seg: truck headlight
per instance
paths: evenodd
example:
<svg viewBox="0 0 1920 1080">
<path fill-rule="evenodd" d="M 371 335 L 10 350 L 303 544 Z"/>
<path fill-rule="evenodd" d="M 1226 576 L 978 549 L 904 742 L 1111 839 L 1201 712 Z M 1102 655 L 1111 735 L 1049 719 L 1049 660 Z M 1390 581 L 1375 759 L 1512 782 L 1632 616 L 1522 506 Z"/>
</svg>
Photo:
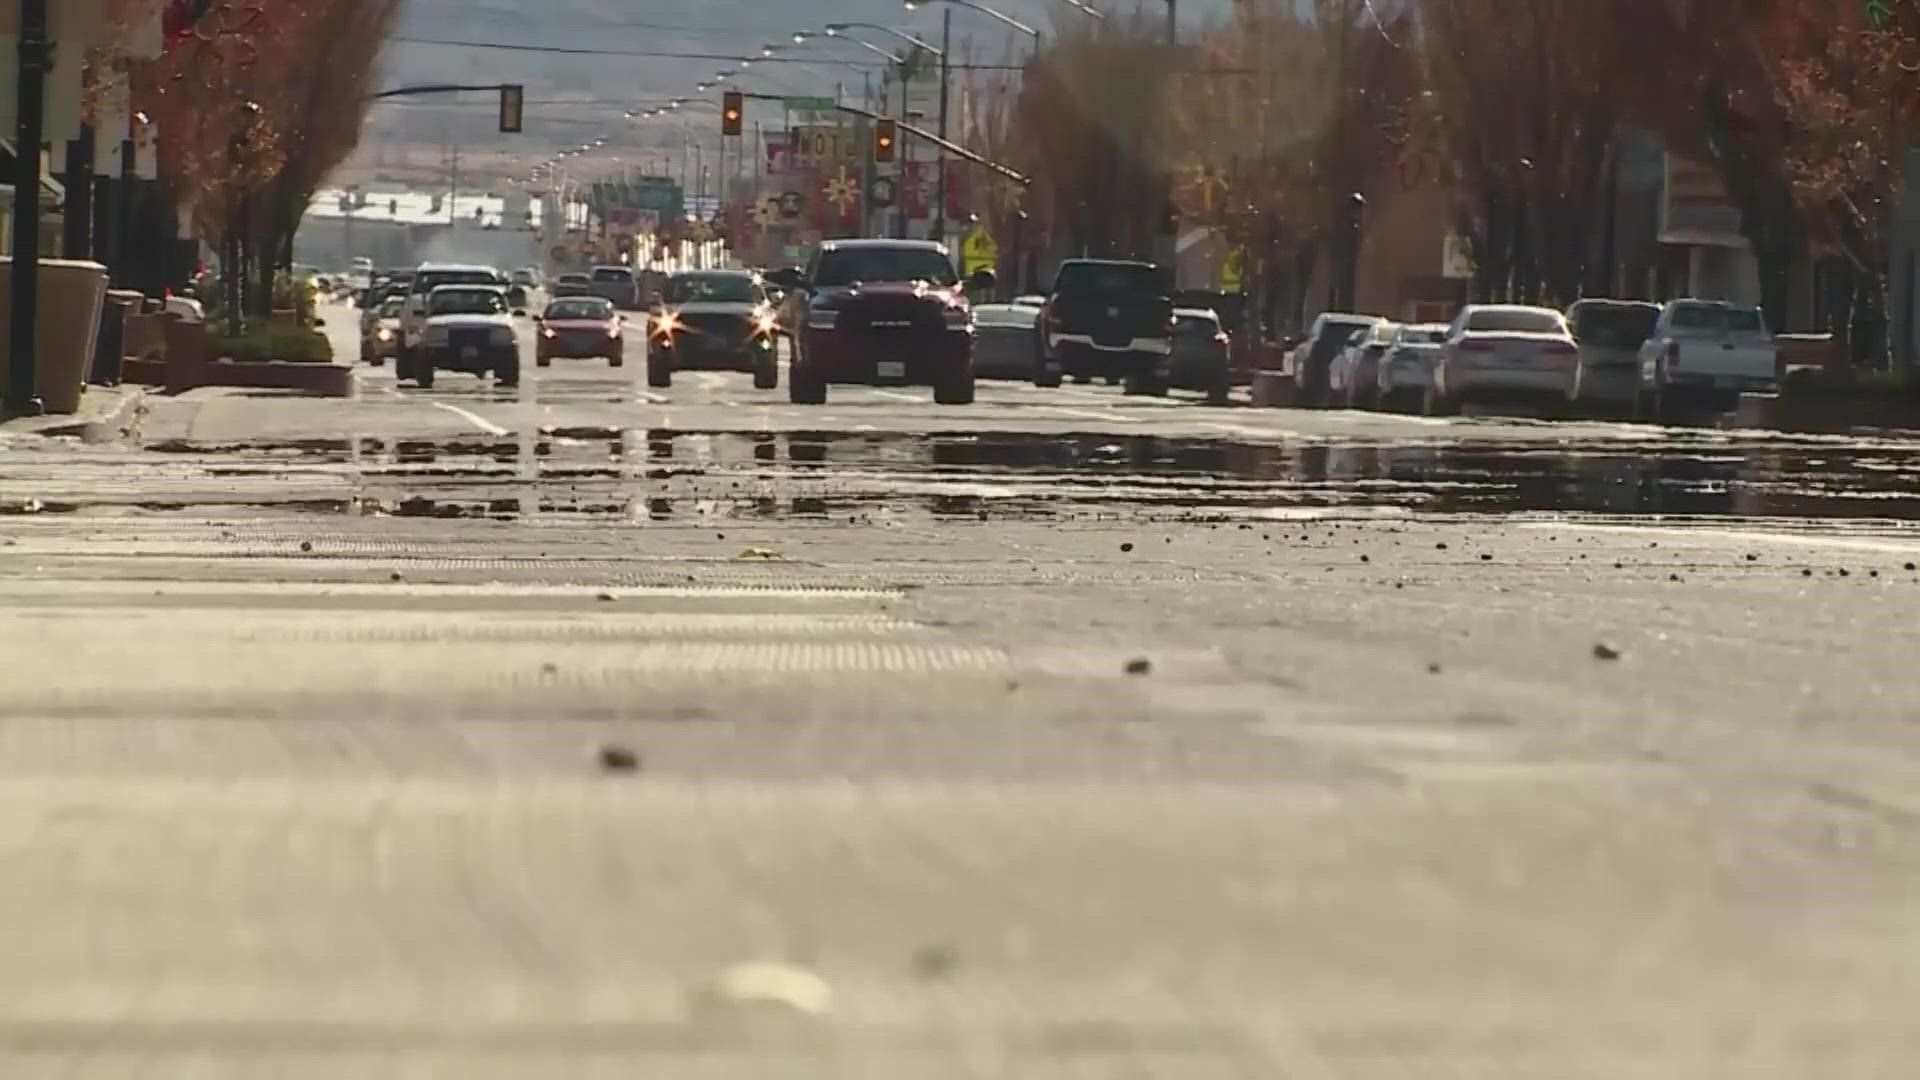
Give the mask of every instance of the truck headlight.
<svg viewBox="0 0 1920 1080">
<path fill-rule="evenodd" d="M 837 311 L 832 309 L 811 309 L 808 314 L 808 328 L 814 330 L 833 330 L 837 324 Z"/>
</svg>

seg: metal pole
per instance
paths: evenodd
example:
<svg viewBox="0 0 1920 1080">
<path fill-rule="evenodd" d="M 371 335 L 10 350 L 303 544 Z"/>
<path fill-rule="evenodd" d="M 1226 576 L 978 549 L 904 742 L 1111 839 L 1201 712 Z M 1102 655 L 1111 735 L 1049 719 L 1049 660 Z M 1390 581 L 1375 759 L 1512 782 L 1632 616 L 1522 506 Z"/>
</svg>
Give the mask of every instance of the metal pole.
<svg viewBox="0 0 1920 1080">
<path fill-rule="evenodd" d="M 15 191 L 9 367 L 3 411 L 18 415 L 39 415 L 45 406 L 36 393 L 36 353 L 40 213 L 39 194 L 41 184 L 40 151 L 44 133 L 45 78 L 49 59 L 47 0 L 19 0 L 19 23 Z"/>
<path fill-rule="evenodd" d="M 941 67 L 939 98 L 938 134 L 943 142 L 949 141 L 949 113 L 952 6 L 947 4 L 944 8 L 940 63 Z M 946 149 L 943 145 L 938 153 L 937 205 L 933 220 L 933 231 L 937 239 L 945 241 L 946 231 L 949 163 Z"/>
<path fill-rule="evenodd" d="M 908 211 L 907 202 L 903 195 L 904 184 L 896 184 L 895 198 L 896 206 L 896 237 L 903 239 L 908 236 Z M 897 70 L 898 80 L 900 84 L 900 126 L 908 123 L 909 102 L 908 97 L 909 82 L 904 63 Z M 903 181 L 908 173 L 910 141 L 903 138 L 896 138 L 897 173 Z"/>
<path fill-rule="evenodd" d="M 1167 33 L 1166 38 L 1169 45 L 1177 44 L 1178 37 L 1177 26 L 1177 6 L 1178 0 L 1166 0 L 1167 10 Z"/>
<path fill-rule="evenodd" d="M 67 141 L 66 157 L 63 254 L 65 258 L 86 260 L 93 257 L 93 163 L 94 133 L 91 125 L 82 124 L 78 138 Z"/>
</svg>

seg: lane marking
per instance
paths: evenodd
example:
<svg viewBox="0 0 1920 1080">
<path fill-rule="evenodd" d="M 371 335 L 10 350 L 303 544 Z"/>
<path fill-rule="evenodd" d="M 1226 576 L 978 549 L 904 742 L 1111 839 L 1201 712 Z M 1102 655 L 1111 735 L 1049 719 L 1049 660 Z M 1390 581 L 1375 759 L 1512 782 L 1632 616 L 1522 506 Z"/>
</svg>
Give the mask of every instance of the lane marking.
<svg viewBox="0 0 1920 1080">
<path fill-rule="evenodd" d="M 1146 422 L 1140 418 L 1126 416 L 1110 411 L 1100 412 L 1054 406 L 1040 406 L 1034 410 L 1077 419 L 1088 419 L 1104 422 L 1112 422 L 1128 424 L 1138 424 Z"/>
<path fill-rule="evenodd" d="M 871 388 L 869 392 L 871 396 L 885 398 L 891 400 L 915 404 L 924 403 L 925 399 L 916 395 L 876 388 Z"/>
<path fill-rule="evenodd" d="M 501 427 L 466 409 L 444 402 L 433 402 L 435 407 L 455 414 L 480 429 L 486 434 L 493 437 L 501 437 L 511 433 L 509 429 Z"/>
</svg>

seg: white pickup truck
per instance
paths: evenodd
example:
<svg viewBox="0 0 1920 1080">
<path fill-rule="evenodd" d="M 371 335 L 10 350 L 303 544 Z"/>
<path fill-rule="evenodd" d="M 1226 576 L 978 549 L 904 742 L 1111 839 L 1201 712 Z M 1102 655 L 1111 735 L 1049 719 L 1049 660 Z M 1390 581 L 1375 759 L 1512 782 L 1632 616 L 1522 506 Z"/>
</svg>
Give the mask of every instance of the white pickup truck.
<svg viewBox="0 0 1920 1080">
<path fill-rule="evenodd" d="M 1777 385 L 1778 349 L 1759 309 L 1722 301 L 1683 299 L 1666 302 L 1648 340 L 1639 348 L 1639 389 L 1636 414 L 1648 419 L 1666 419 L 1706 409 L 1717 412 L 1731 411 L 1742 392 L 1771 392 Z"/>
</svg>

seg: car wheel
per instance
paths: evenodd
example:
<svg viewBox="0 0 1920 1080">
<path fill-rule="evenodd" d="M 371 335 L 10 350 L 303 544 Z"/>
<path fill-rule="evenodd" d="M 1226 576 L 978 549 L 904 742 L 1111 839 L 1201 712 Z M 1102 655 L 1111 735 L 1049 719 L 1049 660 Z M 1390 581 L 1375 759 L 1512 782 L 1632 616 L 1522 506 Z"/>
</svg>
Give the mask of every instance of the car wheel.
<svg viewBox="0 0 1920 1080">
<path fill-rule="evenodd" d="M 795 404 L 814 405 L 826 404 L 827 397 L 827 386 L 825 381 L 804 368 L 796 367 L 790 369 L 788 376 L 790 402 Z"/>
<path fill-rule="evenodd" d="M 413 378 L 417 386 L 421 389 L 432 389 L 435 381 L 435 371 L 430 361 L 424 361 L 416 359 L 413 366 Z"/>
<path fill-rule="evenodd" d="M 510 363 L 498 366 L 493 369 L 493 375 L 496 385 L 511 388 L 519 386 L 520 377 L 520 363 L 516 360 Z"/>
<path fill-rule="evenodd" d="M 671 386 L 673 367 L 671 358 L 657 351 L 650 350 L 647 359 L 647 385 L 656 388 L 665 388 Z"/>
<path fill-rule="evenodd" d="M 970 366 L 964 373 L 951 377 L 934 387 L 934 400 L 937 405 L 965 405 L 973 403 L 975 399 L 975 376 Z"/>
<path fill-rule="evenodd" d="M 1061 386 L 1063 379 L 1062 372 L 1058 364 L 1050 364 L 1044 361 L 1036 367 L 1033 382 L 1035 386 L 1043 388 L 1056 388 Z"/>
<path fill-rule="evenodd" d="M 618 368 L 624 366 L 624 354 L 621 352 L 616 352 L 608 355 L 606 358 L 610 367 Z"/>
<path fill-rule="evenodd" d="M 778 361 L 771 350 L 765 350 L 762 355 L 756 358 L 753 367 L 753 388 L 765 390 L 778 388 L 779 382 Z"/>
<path fill-rule="evenodd" d="M 369 362 L 370 366 L 378 368 L 386 366 L 386 357 L 377 355 L 370 358 Z"/>
<path fill-rule="evenodd" d="M 536 366 L 540 368 L 546 368 L 551 366 L 551 357 L 542 355 L 536 357 Z"/>
<path fill-rule="evenodd" d="M 1206 403 L 1210 405 L 1225 405 L 1230 403 L 1231 397 L 1231 375 L 1229 371 L 1222 370 L 1213 377 L 1206 390 Z"/>
</svg>

